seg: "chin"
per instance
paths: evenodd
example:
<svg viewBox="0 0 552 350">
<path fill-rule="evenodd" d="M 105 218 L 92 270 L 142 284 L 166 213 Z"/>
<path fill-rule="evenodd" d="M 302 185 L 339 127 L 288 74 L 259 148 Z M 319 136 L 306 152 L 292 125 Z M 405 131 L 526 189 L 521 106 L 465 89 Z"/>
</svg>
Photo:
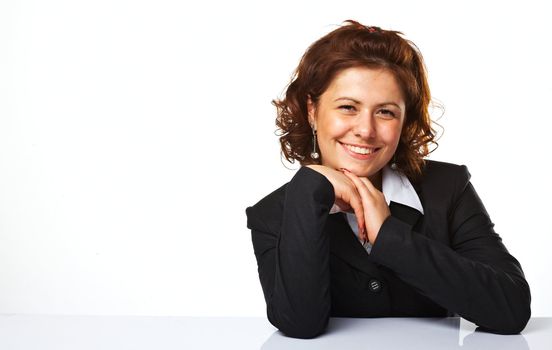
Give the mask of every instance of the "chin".
<svg viewBox="0 0 552 350">
<path fill-rule="evenodd" d="M 349 167 L 345 166 L 343 166 L 354 174 L 359 177 L 370 177 L 378 173 L 381 169 L 377 169 L 375 170 L 371 168 L 369 169 L 364 168 L 366 167 L 360 167 L 352 165 L 349 165 Z"/>
</svg>

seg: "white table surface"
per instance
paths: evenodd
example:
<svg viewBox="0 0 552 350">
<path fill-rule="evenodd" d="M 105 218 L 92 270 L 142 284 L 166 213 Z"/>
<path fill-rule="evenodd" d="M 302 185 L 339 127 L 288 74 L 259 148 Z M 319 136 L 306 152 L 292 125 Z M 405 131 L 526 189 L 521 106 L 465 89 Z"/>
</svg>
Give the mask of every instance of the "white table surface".
<svg viewBox="0 0 552 350">
<path fill-rule="evenodd" d="M 0 350 L 21 349 L 70 349 L 75 350 L 98 349 L 179 349 L 183 350 L 202 349 L 260 349 L 264 350 L 322 349 L 425 349 L 498 349 L 502 350 L 517 349 L 552 349 L 552 318 L 533 318 L 521 335 L 496 335 L 475 331 L 475 325 L 460 318 L 395 318 L 361 319 L 331 318 L 327 333 L 317 338 L 308 340 L 288 338 L 284 336 L 268 323 L 265 318 L 214 318 L 178 317 L 29 315 L 5 315 L 0 315 Z"/>
</svg>

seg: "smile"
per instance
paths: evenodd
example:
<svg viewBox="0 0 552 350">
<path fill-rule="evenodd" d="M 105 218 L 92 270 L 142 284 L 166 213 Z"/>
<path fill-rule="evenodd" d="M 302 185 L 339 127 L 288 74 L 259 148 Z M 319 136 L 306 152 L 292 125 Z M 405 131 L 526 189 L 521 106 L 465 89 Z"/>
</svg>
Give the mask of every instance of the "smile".
<svg viewBox="0 0 552 350">
<path fill-rule="evenodd" d="M 363 155 L 367 155 L 372 154 L 378 150 L 379 150 L 379 148 L 371 147 L 363 147 L 351 145 L 343 143 L 342 144 L 342 145 L 352 152 L 358 154 Z"/>
</svg>

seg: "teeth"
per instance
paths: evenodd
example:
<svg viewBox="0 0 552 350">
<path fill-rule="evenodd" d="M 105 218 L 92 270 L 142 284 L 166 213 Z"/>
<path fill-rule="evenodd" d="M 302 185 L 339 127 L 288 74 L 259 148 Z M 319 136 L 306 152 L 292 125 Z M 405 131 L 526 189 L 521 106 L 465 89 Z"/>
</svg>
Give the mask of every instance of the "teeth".
<svg viewBox="0 0 552 350">
<path fill-rule="evenodd" d="M 364 148 L 345 144 L 346 147 L 350 150 L 355 153 L 366 155 L 369 154 L 374 153 L 375 149 L 376 148 Z"/>
</svg>

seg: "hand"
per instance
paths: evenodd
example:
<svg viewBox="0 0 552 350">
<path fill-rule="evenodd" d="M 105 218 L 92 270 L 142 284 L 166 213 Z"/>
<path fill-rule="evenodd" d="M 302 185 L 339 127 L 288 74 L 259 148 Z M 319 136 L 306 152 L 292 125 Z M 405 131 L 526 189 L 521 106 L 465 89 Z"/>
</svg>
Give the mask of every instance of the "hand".
<svg viewBox="0 0 552 350">
<path fill-rule="evenodd" d="M 387 217 L 391 215 L 390 211 L 383 193 L 373 186 L 373 184 L 366 177 L 359 177 L 345 169 L 343 169 L 343 173 L 353 182 L 361 198 L 363 211 L 363 216 L 365 224 L 367 238 L 370 243 L 374 244 L 380 228 Z"/>
<path fill-rule="evenodd" d="M 364 241 L 368 239 L 365 227 L 364 212 L 361 196 L 358 191 L 356 186 L 351 178 L 347 176 L 342 172 L 336 170 L 322 165 L 306 165 L 310 168 L 325 176 L 333 186 L 335 194 L 335 203 L 342 211 L 354 211 L 357 220 L 359 239 Z"/>
</svg>

